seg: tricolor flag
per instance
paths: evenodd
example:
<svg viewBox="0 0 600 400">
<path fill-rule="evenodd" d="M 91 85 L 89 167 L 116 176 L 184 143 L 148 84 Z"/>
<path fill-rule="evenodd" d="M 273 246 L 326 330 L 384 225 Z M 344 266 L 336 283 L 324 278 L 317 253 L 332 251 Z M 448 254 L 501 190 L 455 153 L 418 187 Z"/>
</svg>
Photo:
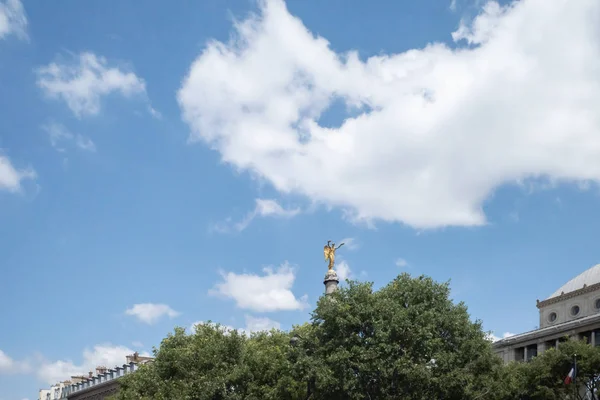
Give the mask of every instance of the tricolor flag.
<svg viewBox="0 0 600 400">
<path fill-rule="evenodd" d="M 575 380 L 576 376 L 576 369 L 575 364 L 571 369 L 569 373 L 563 382 L 567 385 L 571 383 Z"/>
</svg>

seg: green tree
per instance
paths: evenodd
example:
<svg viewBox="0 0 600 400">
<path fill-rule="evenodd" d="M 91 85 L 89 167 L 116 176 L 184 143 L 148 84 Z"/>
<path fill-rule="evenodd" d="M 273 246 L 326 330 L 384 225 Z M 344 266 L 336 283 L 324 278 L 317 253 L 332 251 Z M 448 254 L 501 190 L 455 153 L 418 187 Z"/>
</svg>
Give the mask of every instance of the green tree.
<svg viewBox="0 0 600 400">
<path fill-rule="evenodd" d="M 500 398 L 508 400 L 516 399 L 529 400 L 555 400 L 573 398 L 576 392 L 583 394 L 586 388 L 593 389 L 599 386 L 596 382 L 600 369 L 600 349 L 592 346 L 581 340 L 568 340 L 560 344 L 558 348 L 552 348 L 544 352 L 527 363 L 515 362 L 508 365 L 503 371 L 501 394 Z M 577 376 L 576 385 L 565 385 L 564 380 L 573 365 L 574 355 L 577 355 Z"/>
<path fill-rule="evenodd" d="M 321 298 L 312 316 L 310 339 L 302 341 L 303 347 L 311 351 L 313 363 L 319 366 L 303 379 L 314 381 L 313 395 L 315 399 L 488 399 L 492 399 L 498 389 L 502 362 L 494 354 L 479 321 L 471 322 L 464 303 L 454 304 L 449 297 L 449 285 L 437 283 L 426 277 L 413 278 L 404 273 L 378 291 L 374 291 L 371 283 L 349 282 L 347 287 L 341 288 L 331 296 Z"/>
<path fill-rule="evenodd" d="M 321 297 L 308 323 L 294 327 L 290 333 L 275 331 L 254 334 L 250 337 L 209 324 L 200 325 L 194 334 L 188 335 L 180 328 L 163 340 L 159 349 L 155 350 L 155 361 L 124 378 L 117 399 L 237 400 L 246 399 L 320 400 L 373 399 L 440 399 L 451 400 L 500 399 L 503 392 L 501 379 L 505 376 L 500 359 L 494 355 L 479 321 L 471 321 L 464 303 L 454 304 L 449 297 L 449 285 L 437 283 L 426 277 L 412 278 L 404 273 L 379 290 L 374 290 L 371 283 L 350 282 L 332 295 Z M 517 376 L 505 375 L 513 380 Z"/>
<path fill-rule="evenodd" d="M 196 326 L 196 333 L 188 335 L 183 328 L 177 328 L 162 341 L 159 349 L 155 351 L 155 361 L 142 366 L 136 373 L 123 377 L 121 384 L 121 389 L 114 399 L 127 400 L 131 399 L 224 400 L 246 399 L 250 400 L 277 399 L 298 399 L 299 385 L 291 376 L 292 363 L 289 359 L 289 334 L 277 331 L 257 333 L 248 337 L 235 331 L 229 331 L 220 326 L 208 323 Z"/>
</svg>

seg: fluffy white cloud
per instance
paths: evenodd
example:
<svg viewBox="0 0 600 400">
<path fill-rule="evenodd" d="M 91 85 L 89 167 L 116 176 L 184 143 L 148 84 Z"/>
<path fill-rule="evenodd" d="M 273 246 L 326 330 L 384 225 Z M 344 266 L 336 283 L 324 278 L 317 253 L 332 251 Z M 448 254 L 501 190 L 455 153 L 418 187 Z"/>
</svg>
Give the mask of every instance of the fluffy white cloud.
<svg viewBox="0 0 600 400">
<path fill-rule="evenodd" d="M 57 151 L 63 152 L 66 150 L 64 146 L 66 144 L 73 144 L 79 149 L 92 152 L 96 152 L 96 147 L 93 141 L 89 138 L 80 134 L 74 134 L 67 129 L 64 125 L 56 123 L 50 123 L 41 127 L 48 133 L 51 144 Z"/>
<path fill-rule="evenodd" d="M 451 0 L 451 2 L 449 6 L 449 9 L 452 11 L 456 11 L 457 7 L 457 0 Z"/>
<path fill-rule="evenodd" d="M 510 6 L 503 7 L 494 1 L 490 1 L 484 5 L 482 12 L 470 25 L 462 21 L 457 31 L 452 33 L 452 37 L 454 41 L 464 40 L 469 44 L 482 44 L 486 42 L 497 32 L 498 26 L 501 21 L 504 14 L 510 11 Z"/>
<path fill-rule="evenodd" d="M 24 361 L 19 361 L 15 360 L 9 356 L 0 349 L 0 374 L 7 374 L 24 373 L 29 372 L 31 367 L 28 362 Z"/>
<path fill-rule="evenodd" d="M 501 336 L 503 337 L 499 337 L 497 336 L 492 333 L 488 333 L 487 337 L 489 341 L 495 342 L 502 339 L 512 336 L 516 335 L 515 334 L 510 332 L 506 332 Z"/>
<path fill-rule="evenodd" d="M 87 375 L 89 371 L 95 372 L 96 366 L 104 366 L 110 368 L 119 365 L 123 365 L 126 361 L 126 356 L 134 353 L 134 351 L 124 346 L 116 346 L 109 344 L 101 344 L 93 347 L 92 349 L 86 348 L 83 353 L 82 362 L 76 365 L 72 360 L 60 360 L 53 362 L 42 361 L 37 373 L 38 378 L 50 385 L 68 379 L 72 376 L 77 375 Z M 143 356 L 149 356 L 149 352 L 139 353 Z"/>
<path fill-rule="evenodd" d="M 266 317 L 254 317 L 250 315 L 246 315 L 245 318 L 246 326 L 245 331 L 250 332 L 269 331 L 272 329 L 277 329 L 277 330 L 281 329 L 281 324 L 278 322 L 273 320 Z"/>
<path fill-rule="evenodd" d="M 600 181 L 600 20 L 600 1 L 523 0 L 504 8 L 491 1 L 470 25 L 462 24 L 453 37 L 469 47 L 451 48 L 441 43 L 396 54 L 382 54 L 362 60 L 356 52 L 336 54 L 324 38 L 315 36 L 277 0 L 261 1 L 261 14 L 235 24 L 235 33 L 229 42 L 210 41 L 191 67 L 177 95 L 182 114 L 191 129 L 190 140 L 200 140 L 219 151 L 223 160 L 242 170 L 248 170 L 270 182 L 278 191 L 300 193 L 313 200 L 348 210 L 355 221 L 385 220 L 401 222 L 419 228 L 480 225 L 487 221 L 481 205 L 499 185 L 540 178 L 562 181 Z M 338 128 L 321 126 L 318 121 L 334 100 L 344 102 L 351 113 Z"/>
<path fill-rule="evenodd" d="M 141 303 L 143 304 L 136 304 L 132 307 L 126 310 L 125 313 L 127 315 L 133 316 L 142 322 L 150 325 L 156 323 L 160 319 L 165 316 L 171 318 L 177 317 L 180 313 L 172 309 L 172 308 L 165 304 Z"/>
<path fill-rule="evenodd" d="M 399 258 L 395 261 L 395 265 L 402 268 L 408 266 L 408 262 L 404 259 L 403 258 Z"/>
<path fill-rule="evenodd" d="M 245 324 L 246 324 L 244 328 L 237 328 L 237 329 L 230 325 L 224 325 L 211 322 L 198 321 L 191 324 L 190 328 L 190 332 L 194 333 L 197 325 L 202 325 L 207 324 L 216 327 L 217 325 L 227 334 L 232 331 L 237 330 L 239 333 L 248 335 L 253 332 L 265 331 L 269 331 L 272 329 L 280 329 L 282 325 L 278 322 L 273 320 L 266 317 L 256 317 L 249 315 L 245 315 Z"/>
<path fill-rule="evenodd" d="M 7 37 L 9 35 L 14 34 L 18 37 L 23 38 L 27 38 L 26 28 L 27 26 L 27 18 L 22 4 L 20 0 L 7 0 L 3 1 L 0 1 L 0 39 Z"/>
<path fill-rule="evenodd" d="M 209 294 L 223 297 L 233 299 L 238 307 L 260 312 L 268 312 L 282 310 L 300 310 L 307 307 L 307 296 L 305 295 L 299 298 L 295 296 L 291 289 L 295 280 L 295 270 L 286 262 L 276 270 L 270 267 L 263 269 L 264 275 L 250 274 L 237 274 L 233 272 L 222 273 L 223 282 L 217 283 L 209 292 Z"/>
<path fill-rule="evenodd" d="M 49 98 L 61 98 L 77 117 L 99 114 L 101 97 L 117 92 L 126 97 L 146 93 L 145 82 L 132 72 L 124 71 L 116 67 L 109 67 L 106 58 L 88 52 L 80 53 L 74 62 L 54 62 L 40 68 L 36 71 L 38 76 L 37 84 Z"/>
<path fill-rule="evenodd" d="M 300 213 L 300 208 L 295 208 L 287 209 L 282 207 L 276 200 L 270 199 L 255 199 L 255 208 L 250 212 L 240 221 L 233 224 L 230 218 L 223 222 L 219 223 L 214 226 L 214 230 L 221 233 L 227 233 L 233 230 L 239 232 L 245 230 L 256 217 L 268 217 L 291 218 Z"/>
<path fill-rule="evenodd" d="M 34 179 L 36 175 L 35 171 L 30 168 L 19 170 L 14 167 L 8 157 L 3 155 L 0 152 L 0 190 L 6 190 L 10 192 L 19 192 L 21 188 L 21 181 L 25 179 Z"/>
<path fill-rule="evenodd" d="M 340 280 L 340 281 L 344 281 L 352 276 L 352 272 L 348 263 L 344 260 L 341 261 L 335 265 L 334 269 L 335 269 Z"/>
</svg>

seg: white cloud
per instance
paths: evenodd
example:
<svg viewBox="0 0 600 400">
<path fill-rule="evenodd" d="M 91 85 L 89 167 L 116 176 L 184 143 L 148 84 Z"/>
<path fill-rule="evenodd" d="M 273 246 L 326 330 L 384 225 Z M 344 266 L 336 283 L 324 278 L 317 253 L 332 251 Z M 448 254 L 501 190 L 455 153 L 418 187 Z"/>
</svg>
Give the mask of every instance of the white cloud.
<svg viewBox="0 0 600 400">
<path fill-rule="evenodd" d="M 72 376 L 77 375 L 87 375 L 89 371 L 95 372 L 96 366 L 104 366 L 110 368 L 119 365 L 123 365 L 126 361 L 126 356 L 134 353 L 134 350 L 124 346 L 116 346 L 109 344 L 101 344 L 95 346 L 91 349 L 86 348 L 83 353 L 82 363 L 76 364 L 71 360 L 60 360 L 53 362 L 43 361 L 37 373 L 39 379 L 50 385 L 68 379 Z M 140 353 L 143 356 L 149 356 L 148 352 Z"/>
<path fill-rule="evenodd" d="M 276 200 L 270 199 L 255 199 L 255 208 L 250 212 L 240 221 L 236 223 L 232 223 L 231 218 L 229 218 L 223 222 L 219 223 L 214 226 L 214 230 L 221 233 L 227 233 L 233 230 L 240 232 L 246 229 L 255 218 L 260 217 L 268 217 L 291 218 L 300 213 L 300 208 L 284 209 Z"/>
<path fill-rule="evenodd" d="M 76 146 L 81 149 L 84 150 L 94 152 L 96 151 L 96 147 L 93 141 L 89 138 L 82 135 L 77 135 L 75 142 Z"/>
<path fill-rule="evenodd" d="M 134 316 L 140 321 L 150 325 L 156 323 L 160 319 L 165 316 L 171 318 L 177 317 L 180 313 L 172 309 L 172 308 L 165 304 L 141 303 L 143 304 L 136 304 L 130 308 L 125 311 L 126 315 Z"/>
<path fill-rule="evenodd" d="M 195 333 L 196 327 L 198 325 L 206 325 L 211 326 L 216 328 L 217 326 L 226 334 L 235 330 L 237 330 L 232 326 L 230 325 L 218 324 L 214 322 L 206 322 L 201 320 L 195 322 L 190 325 L 189 332 L 191 333 Z M 244 333 L 244 329 L 238 329 L 239 333 Z"/>
<path fill-rule="evenodd" d="M 148 108 L 149 113 L 156 119 L 162 119 L 162 114 L 154 108 L 153 107 L 149 105 Z"/>
<path fill-rule="evenodd" d="M 279 205 L 276 200 L 268 199 L 256 199 L 256 206 L 254 212 L 257 216 L 267 216 L 288 217 L 292 217 L 298 214 L 300 210 L 296 208 L 292 209 L 285 209 Z"/>
<path fill-rule="evenodd" d="M 515 334 L 510 332 L 506 332 L 501 336 L 503 337 L 499 337 L 495 335 L 492 333 L 488 333 L 487 336 L 488 340 L 495 342 L 502 339 L 507 338 L 511 336 L 514 336 Z"/>
<path fill-rule="evenodd" d="M 5 371 L 10 369 L 13 363 L 13 360 L 1 350 L 0 351 L 0 371 Z"/>
<path fill-rule="evenodd" d="M 29 372 L 31 368 L 29 363 L 26 361 L 19 361 L 15 360 L 9 356 L 0 349 L 0 374 L 8 374 L 25 373 Z"/>
<path fill-rule="evenodd" d="M 190 327 L 190 332 L 194 334 L 196 325 L 200 325 L 207 324 L 214 327 L 218 326 L 227 334 L 235 330 L 236 330 L 241 334 L 245 334 L 247 335 L 253 332 L 265 331 L 269 331 L 272 329 L 280 329 L 282 324 L 266 317 L 256 317 L 249 315 L 245 315 L 245 322 L 246 324 L 244 328 L 237 328 L 237 329 L 230 325 L 219 324 L 212 322 L 210 323 L 202 321 L 193 322 Z"/>
<path fill-rule="evenodd" d="M 96 152 L 96 147 L 94 143 L 91 139 L 80 134 L 75 135 L 68 130 L 64 125 L 56 123 L 50 123 L 42 126 L 42 129 L 47 132 L 52 146 L 58 151 L 62 152 L 66 151 L 65 144 L 73 144 L 79 149 L 92 152 Z"/>
<path fill-rule="evenodd" d="M 483 44 L 490 40 L 494 35 L 498 33 L 498 25 L 503 22 L 502 16 L 503 18 L 510 9 L 510 6 L 504 7 L 494 1 L 490 1 L 484 5 L 484 6 L 481 14 L 473 21 L 468 25 L 463 20 L 457 30 L 451 34 L 454 41 L 464 40 L 470 44 Z"/>
<path fill-rule="evenodd" d="M 404 259 L 403 258 L 399 258 L 395 261 L 395 265 L 402 268 L 408 266 L 408 262 Z"/>
<path fill-rule="evenodd" d="M 301 310 L 307 307 L 306 295 L 297 299 L 291 289 L 295 280 L 295 270 L 286 262 L 279 267 L 275 272 L 271 267 L 263 268 L 264 275 L 250 274 L 237 274 L 233 272 L 222 273 L 223 282 L 216 284 L 209 292 L 209 294 L 223 297 L 233 299 L 238 307 L 259 312 L 268 312 L 282 310 Z"/>
<path fill-rule="evenodd" d="M 22 4 L 20 0 L 6 0 L 4 1 L 0 1 L 0 39 L 6 38 L 9 35 L 13 34 L 22 39 L 26 39 L 27 37 L 26 29 L 28 21 Z"/>
<path fill-rule="evenodd" d="M 126 97 L 146 93 L 145 81 L 131 72 L 124 71 L 116 67 L 109 67 L 106 58 L 88 52 L 80 53 L 74 62 L 54 62 L 40 68 L 36 71 L 38 76 L 37 83 L 48 97 L 62 99 L 76 116 L 94 115 L 99 113 L 101 106 L 100 101 L 102 97 L 117 92 Z"/>
<path fill-rule="evenodd" d="M 359 248 L 361 246 L 360 245 L 356 239 L 348 237 L 349 238 L 345 238 L 339 241 L 340 245 L 342 243 L 344 243 L 344 248 L 348 249 L 349 250 L 355 250 Z"/>
<path fill-rule="evenodd" d="M 133 347 L 140 348 L 144 347 L 142 342 L 138 341 L 133 341 L 132 344 Z"/>
<path fill-rule="evenodd" d="M 246 315 L 245 318 L 246 326 L 245 330 L 249 332 L 269 331 L 272 329 L 277 329 L 277 330 L 281 329 L 281 324 L 278 322 L 273 320 L 266 317 L 254 317 L 250 315 Z"/>
<path fill-rule="evenodd" d="M 350 268 L 348 263 L 344 260 L 343 260 L 334 266 L 335 271 L 336 271 L 339 278 L 342 282 L 348 279 L 352 276 L 352 272 Z"/>
<path fill-rule="evenodd" d="M 19 170 L 14 167 L 8 157 L 3 155 L 0 152 L 0 190 L 4 190 L 15 193 L 21 191 L 21 181 L 25 179 L 36 179 L 36 172 L 31 168 Z"/>
<path fill-rule="evenodd" d="M 531 179 L 546 178 L 561 181 L 600 180 L 600 76 L 600 2 L 596 0 L 565 1 L 523 0 L 505 8 L 489 2 L 470 26 L 463 24 L 453 36 L 470 47 L 453 49 L 441 43 L 396 54 L 381 54 L 362 61 L 356 53 L 336 54 L 325 39 L 308 32 L 300 20 L 290 15 L 281 0 L 264 0 L 262 14 L 235 24 L 235 34 L 227 44 L 212 39 L 192 65 L 177 95 L 183 116 L 191 129 L 190 140 L 202 140 L 220 153 L 223 160 L 241 170 L 248 170 L 271 183 L 280 193 L 300 193 L 315 201 L 348 210 L 356 221 L 386 220 L 421 228 L 482 225 L 487 222 L 482 205 L 500 185 Z M 340 127 L 321 127 L 317 120 L 334 100 L 345 102 L 356 117 L 347 117 Z"/>
</svg>

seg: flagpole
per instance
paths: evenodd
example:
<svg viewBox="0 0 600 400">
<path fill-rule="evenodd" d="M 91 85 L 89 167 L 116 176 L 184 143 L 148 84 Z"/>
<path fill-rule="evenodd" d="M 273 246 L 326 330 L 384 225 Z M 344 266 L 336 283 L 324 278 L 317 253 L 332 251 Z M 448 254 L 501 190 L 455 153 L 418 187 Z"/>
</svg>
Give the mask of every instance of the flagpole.
<svg viewBox="0 0 600 400">
<path fill-rule="evenodd" d="M 577 390 L 576 377 L 577 379 L 577 356 L 575 353 L 573 356 L 573 382 L 574 392 L 574 398 L 577 399 L 579 398 L 579 394 Z"/>
</svg>

